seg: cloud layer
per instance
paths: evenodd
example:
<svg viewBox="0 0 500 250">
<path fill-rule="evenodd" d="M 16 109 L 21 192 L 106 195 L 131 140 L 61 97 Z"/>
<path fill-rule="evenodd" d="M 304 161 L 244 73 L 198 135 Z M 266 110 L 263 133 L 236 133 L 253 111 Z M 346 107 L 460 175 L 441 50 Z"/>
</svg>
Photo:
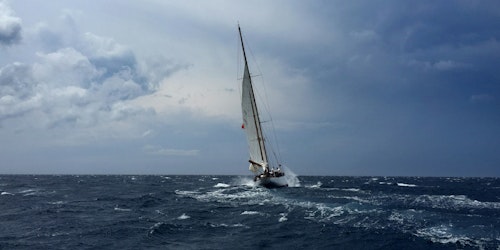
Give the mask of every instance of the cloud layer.
<svg viewBox="0 0 500 250">
<path fill-rule="evenodd" d="M 197 2 L 148 0 L 143 2 L 126 2 L 115 0 L 93 3 L 56 0 L 43 3 L 20 0 L 0 3 L 0 119 L 1 155 L 16 172 L 16 166 L 27 172 L 84 172 L 85 166 L 102 166 L 89 168 L 87 172 L 140 173 L 246 173 L 246 148 L 244 135 L 239 128 L 241 121 L 239 93 L 242 64 L 236 23 L 242 27 L 258 99 L 268 103 L 259 107 L 262 112 L 269 108 L 273 115 L 264 115 L 263 121 L 274 119 L 283 154 L 292 169 L 301 174 L 408 175 L 498 175 L 499 117 L 500 39 L 498 3 L 494 1 L 419 2 L 383 1 L 360 2 L 334 1 L 254 1 L 250 4 L 242 1 Z"/>
<path fill-rule="evenodd" d="M 83 33 L 63 33 L 58 30 L 52 30 L 46 26 L 42 25 L 31 35 L 30 40 L 37 41 L 44 50 L 35 53 L 33 63 L 14 62 L 3 65 L 0 69 L 0 126 L 12 119 L 21 119 L 25 121 L 37 121 L 36 123 L 28 122 L 23 123 L 24 128 L 55 128 L 61 126 L 65 127 L 86 128 L 115 121 L 126 120 L 128 116 L 132 116 L 142 113 L 150 113 L 154 110 L 145 110 L 138 106 L 131 105 L 129 101 L 154 92 L 162 79 L 180 68 L 168 62 L 164 62 L 162 67 L 158 67 L 159 61 L 150 69 L 148 62 L 139 61 L 132 50 L 110 38 L 99 36 L 89 32 Z M 21 30 L 20 18 L 9 16 L 1 27 L 14 23 L 18 24 Z M 66 21 L 72 17 L 65 15 Z M 54 44 L 54 39 L 60 42 Z M 18 20 L 14 22 L 8 20 Z"/>
</svg>

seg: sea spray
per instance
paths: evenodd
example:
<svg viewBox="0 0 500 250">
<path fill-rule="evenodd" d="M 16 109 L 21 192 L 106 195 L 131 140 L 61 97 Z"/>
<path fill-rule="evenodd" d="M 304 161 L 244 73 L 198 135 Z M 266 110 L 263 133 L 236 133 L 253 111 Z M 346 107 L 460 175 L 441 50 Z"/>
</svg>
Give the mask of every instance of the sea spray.
<svg viewBox="0 0 500 250">
<path fill-rule="evenodd" d="M 301 187 L 300 181 L 297 174 L 296 174 L 289 168 L 285 166 L 282 166 L 283 172 L 285 172 L 285 176 L 280 178 L 275 178 L 277 179 L 272 181 L 278 186 L 299 187 Z M 258 186 L 258 183 L 253 180 L 254 179 L 249 177 L 243 176 L 238 176 L 240 177 L 236 177 L 232 182 L 232 185 L 238 186 L 242 186 L 253 187 Z"/>
<path fill-rule="evenodd" d="M 301 186 L 300 181 L 297 174 L 296 174 L 289 168 L 285 166 L 282 166 L 283 169 L 285 173 L 285 175 L 284 177 L 289 187 L 299 187 Z"/>
<path fill-rule="evenodd" d="M 232 181 L 232 184 L 236 186 L 240 186 L 255 187 L 256 185 L 252 178 L 249 177 L 239 176 Z"/>
</svg>

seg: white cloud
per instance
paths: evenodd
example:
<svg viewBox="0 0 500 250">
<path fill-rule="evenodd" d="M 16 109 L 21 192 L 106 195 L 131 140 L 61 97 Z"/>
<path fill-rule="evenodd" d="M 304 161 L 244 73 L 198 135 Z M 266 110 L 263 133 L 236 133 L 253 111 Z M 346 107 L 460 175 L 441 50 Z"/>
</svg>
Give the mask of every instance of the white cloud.
<svg viewBox="0 0 500 250">
<path fill-rule="evenodd" d="M 97 70 L 95 66 L 91 64 L 87 57 L 73 48 L 63 48 L 55 52 L 46 54 L 40 53 L 36 53 L 41 60 L 33 65 L 33 76 L 36 80 L 38 84 L 45 84 L 52 87 L 61 86 L 85 86 L 87 85 L 102 73 Z"/>
<path fill-rule="evenodd" d="M 0 45 L 11 45 L 20 42 L 21 38 L 21 33 L 22 27 L 21 22 L 21 18 L 14 16 L 13 12 L 10 8 L 5 2 L 1 1 L 0 4 Z"/>
<path fill-rule="evenodd" d="M 59 34 L 57 29 L 51 31 L 54 37 L 72 36 L 72 39 L 63 39 L 55 45 L 63 46 L 46 52 L 38 51 L 33 63 L 10 63 L 0 68 L 0 125 L 24 131 L 49 129 L 54 130 L 76 129 L 78 131 L 60 133 L 59 141 L 81 140 L 86 135 L 104 137 L 113 137 L 118 133 L 127 138 L 127 130 L 134 131 L 142 124 L 134 118 L 155 115 L 153 110 L 136 105 L 130 101 L 154 92 L 159 80 L 182 68 L 167 60 L 157 59 L 155 67 L 149 68 L 150 62 L 138 60 L 132 50 L 110 38 L 102 37 L 91 33 L 79 34 Z M 39 36 L 46 33 L 34 32 L 29 35 Z"/>
</svg>

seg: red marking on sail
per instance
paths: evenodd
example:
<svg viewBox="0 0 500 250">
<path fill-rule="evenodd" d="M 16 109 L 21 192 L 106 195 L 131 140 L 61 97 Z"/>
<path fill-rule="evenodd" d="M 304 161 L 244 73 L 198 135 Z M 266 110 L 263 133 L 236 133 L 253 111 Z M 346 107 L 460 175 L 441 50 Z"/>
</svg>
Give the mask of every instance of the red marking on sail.
<svg viewBox="0 0 500 250">
<path fill-rule="evenodd" d="M 241 128 L 244 129 L 245 129 L 245 126 L 243 122 Z"/>
</svg>

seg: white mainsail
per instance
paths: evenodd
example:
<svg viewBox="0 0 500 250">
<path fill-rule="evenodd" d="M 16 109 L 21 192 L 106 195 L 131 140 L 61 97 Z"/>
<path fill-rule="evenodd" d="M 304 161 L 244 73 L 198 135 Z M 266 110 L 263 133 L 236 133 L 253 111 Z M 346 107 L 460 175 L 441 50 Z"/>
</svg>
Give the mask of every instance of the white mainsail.
<svg viewBox="0 0 500 250">
<path fill-rule="evenodd" d="M 250 74 L 247 61 L 240 28 L 238 26 L 241 41 L 245 64 L 244 73 L 242 83 L 242 103 L 243 127 L 245 128 L 247 139 L 250 155 L 250 170 L 255 173 L 264 172 L 268 172 L 268 161 L 263 133 L 256 103 Z"/>
<path fill-rule="evenodd" d="M 259 183 L 264 186 L 271 187 L 273 186 L 278 187 L 288 186 L 288 183 L 279 181 L 285 174 L 281 169 L 281 164 L 277 161 L 278 169 L 273 168 L 271 170 L 269 166 L 268 155 L 266 149 L 266 143 L 262 129 L 254 92 L 252 83 L 252 79 L 250 74 L 240 27 L 238 26 L 245 65 L 242 83 L 242 107 L 243 127 L 246 133 L 250 156 L 250 165 L 249 170 L 255 173 L 254 181 Z M 277 181 L 272 181 L 273 179 Z"/>
</svg>

